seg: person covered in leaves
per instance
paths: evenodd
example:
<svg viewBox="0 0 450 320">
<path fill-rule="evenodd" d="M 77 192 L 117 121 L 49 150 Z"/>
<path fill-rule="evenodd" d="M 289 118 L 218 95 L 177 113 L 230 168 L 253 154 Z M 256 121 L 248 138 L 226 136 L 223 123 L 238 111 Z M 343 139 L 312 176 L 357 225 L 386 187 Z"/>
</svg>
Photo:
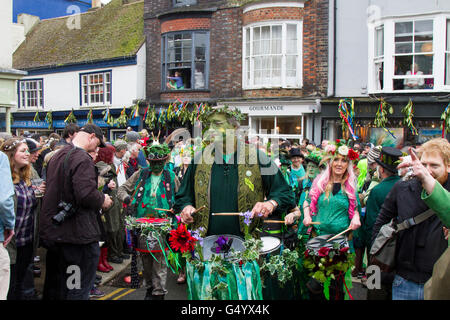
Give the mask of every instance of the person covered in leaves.
<svg viewBox="0 0 450 320">
<path fill-rule="evenodd" d="M 239 121 L 242 117 L 238 110 L 232 110 L 225 106 L 208 111 L 205 115 L 207 130 L 203 140 L 204 148 L 194 156 L 193 162 L 187 170 L 175 199 L 175 212 L 181 212 L 181 221 L 186 224 L 191 224 L 190 229 L 195 230 L 203 228 L 202 236 L 230 234 L 244 237 L 245 228 L 244 216 L 234 215 L 212 215 L 212 213 L 242 213 L 250 211 L 249 218 L 253 219 L 249 227 L 249 234 L 259 239 L 262 220 L 277 211 L 286 212 L 295 207 L 295 203 L 293 194 L 277 166 L 264 154 L 253 146 L 245 143 L 245 139 L 239 130 Z M 201 207 L 205 209 L 195 212 Z"/>
<path fill-rule="evenodd" d="M 136 218 L 168 218 L 167 211 L 156 210 L 161 209 L 170 210 L 173 206 L 175 193 L 178 189 L 179 184 L 178 180 L 173 172 L 163 169 L 170 155 L 170 148 L 165 144 L 155 144 L 144 148 L 144 152 L 149 163 L 149 167 L 140 169 L 136 172 L 123 184 L 119 187 L 117 195 L 119 200 L 132 207 Z M 145 248 L 145 244 L 140 243 L 144 240 L 141 236 L 136 238 L 135 249 L 141 250 L 141 257 L 143 264 L 143 273 L 147 289 L 145 300 L 163 300 L 168 291 L 166 287 L 167 271 L 167 266 L 162 252 L 154 252 L 150 253 L 138 248 Z"/>
</svg>

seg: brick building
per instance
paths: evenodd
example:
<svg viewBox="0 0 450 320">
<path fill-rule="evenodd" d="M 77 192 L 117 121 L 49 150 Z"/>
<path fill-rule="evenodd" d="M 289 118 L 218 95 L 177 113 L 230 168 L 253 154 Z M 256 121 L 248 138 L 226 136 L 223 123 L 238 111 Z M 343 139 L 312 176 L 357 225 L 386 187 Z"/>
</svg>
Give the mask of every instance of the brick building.
<svg viewBox="0 0 450 320">
<path fill-rule="evenodd" d="M 190 102 L 207 102 L 213 105 L 227 105 L 238 108 L 248 116 L 245 124 L 263 138 L 281 137 L 300 142 L 305 136 L 320 143 L 320 130 L 314 128 L 320 125 L 320 99 L 327 95 L 328 81 L 328 0 L 266 1 L 226 0 L 144 0 L 144 31 L 146 38 L 147 59 L 146 92 L 147 101 L 152 105 L 165 106 L 177 99 Z M 176 90 L 169 88 L 167 84 L 176 73 L 181 79 L 184 86 Z"/>
</svg>

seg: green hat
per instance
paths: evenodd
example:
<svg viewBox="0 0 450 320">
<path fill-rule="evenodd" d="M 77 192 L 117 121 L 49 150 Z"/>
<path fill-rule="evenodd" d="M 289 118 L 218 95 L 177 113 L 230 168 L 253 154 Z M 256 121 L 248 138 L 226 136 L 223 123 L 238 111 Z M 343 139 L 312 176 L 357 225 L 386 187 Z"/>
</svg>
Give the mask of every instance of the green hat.
<svg viewBox="0 0 450 320">
<path fill-rule="evenodd" d="M 155 143 L 150 146 L 144 148 L 143 150 L 147 160 L 152 161 L 162 161 L 166 160 L 169 156 L 171 152 L 167 144 L 161 144 Z"/>
<path fill-rule="evenodd" d="M 238 121 L 245 120 L 246 118 L 245 114 L 242 114 L 240 110 L 237 108 L 232 109 L 227 105 L 224 106 L 219 108 L 211 108 L 205 112 L 206 117 L 208 117 L 212 115 L 217 113 L 221 113 L 225 114 L 229 117 L 233 117 L 234 119 Z"/>
<path fill-rule="evenodd" d="M 311 162 L 315 163 L 318 166 L 320 166 L 323 158 L 323 154 L 322 153 L 317 151 L 312 151 L 305 159 L 305 161 L 306 163 Z"/>
</svg>

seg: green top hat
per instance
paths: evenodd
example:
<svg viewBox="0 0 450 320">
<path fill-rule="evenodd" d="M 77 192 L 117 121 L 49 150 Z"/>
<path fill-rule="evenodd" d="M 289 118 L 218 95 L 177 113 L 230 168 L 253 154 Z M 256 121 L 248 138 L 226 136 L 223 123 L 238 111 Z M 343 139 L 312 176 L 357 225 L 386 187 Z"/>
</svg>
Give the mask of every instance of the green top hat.
<svg viewBox="0 0 450 320">
<path fill-rule="evenodd" d="M 171 151 L 167 144 L 155 144 L 155 143 L 150 146 L 144 148 L 143 150 L 148 161 L 162 161 L 166 160 L 169 156 Z"/>
</svg>

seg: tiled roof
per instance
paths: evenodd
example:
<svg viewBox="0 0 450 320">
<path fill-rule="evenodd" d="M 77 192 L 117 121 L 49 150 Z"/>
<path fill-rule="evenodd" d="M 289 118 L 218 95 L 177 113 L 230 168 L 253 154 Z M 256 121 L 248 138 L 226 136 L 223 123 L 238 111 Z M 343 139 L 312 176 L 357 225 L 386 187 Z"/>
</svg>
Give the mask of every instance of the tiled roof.
<svg viewBox="0 0 450 320">
<path fill-rule="evenodd" d="M 91 62 L 135 55 L 145 41 L 143 16 L 144 8 L 144 0 L 123 5 L 121 0 L 112 0 L 109 4 L 100 9 L 93 10 L 80 14 L 79 29 L 72 27 L 76 26 L 75 17 L 71 16 L 42 20 L 30 31 L 25 40 L 13 54 L 13 68 L 25 70 L 46 67 L 54 67 L 69 64 Z"/>
</svg>

